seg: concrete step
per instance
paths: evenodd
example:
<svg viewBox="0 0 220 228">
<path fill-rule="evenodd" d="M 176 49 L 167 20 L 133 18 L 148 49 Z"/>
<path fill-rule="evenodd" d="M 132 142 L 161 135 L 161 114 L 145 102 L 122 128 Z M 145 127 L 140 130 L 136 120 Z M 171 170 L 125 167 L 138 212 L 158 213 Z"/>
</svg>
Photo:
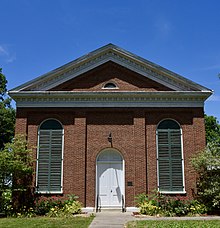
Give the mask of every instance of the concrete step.
<svg viewBox="0 0 220 228">
<path fill-rule="evenodd" d="M 122 213 L 122 208 L 120 207 L 102 207 L 100 211 L 101 212 L 115 212 Z"/>
</svg>

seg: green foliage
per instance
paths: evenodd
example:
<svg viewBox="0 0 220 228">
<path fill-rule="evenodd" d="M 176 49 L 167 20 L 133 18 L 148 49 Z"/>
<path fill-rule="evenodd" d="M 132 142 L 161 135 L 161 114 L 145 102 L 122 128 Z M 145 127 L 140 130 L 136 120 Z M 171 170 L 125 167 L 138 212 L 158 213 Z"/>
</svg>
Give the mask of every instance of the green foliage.
<svg viewBox="0 0 220 228">
<path fill-rule="evenodd" d="M 193 200 L 189 201 L 184 199 L 180 197 L 172 197 L 164 195 L 154 192 L 153 194 L 149 194 L 149 195 L 143 193 L 137 196 L 136 199 L 138 206 L 140 209 L 140 213 L 152 216 L 158 215 L 167 216 L 182 216 L 200 214 L 204 214 L 208 211 L 205 205 L 198 202 L 199 201 Z"/>
<path fill-rule="evenodd" d="M 3 99 L 3 97 L 5 94 L 7 90 L 6 85 L 7 85 L 7 81 L 5 77 L 2 73 L 2 68 L 0 68 L 0 98 Z"/>
<path fill-rule="evenodd" d="M 50 209 L 49 213 L 47 213 L 47 216 L 52 217 L 71 217 L 75 214 L 80 214 L 82 210 L 82 206 L 80 202 L 78 201 L 76 201 L 71 203 L 65 204 L 64 204 L 63 208 L 60 208 L 56 206 Z"/>
<path fill-rule="evenodd" d="M 150 200 L 149 199 L 149 198 L 147 194 L 143 193 L 140 193 L 142 194 L 137 194 L 139 195 L 135 196 L 135 202 L 136 202 L 138 207 L 144 203 Z"/>
<path fill-rule="evenodd" d="M 63 209 L 64 214 L 67 215 L 80 214 L 82 211 L 82 204 L 78 201 L 74 201 L 76 202 L 72 202 L 71 204 L 65 204 L 65 205 Z"/>
<path fill-rule="evenodd" d="M 196 157 L 192 159 L 192 163 L 199 176 L 197 183 L 197 194 L 198 200 L 205 204 L 208 208 L 210 213 L 214 211 L 220 211 L 220 146 L 213 143 L 209 143 L 205 149 L 205 150 L 201 152 L 202 153 L 196 155 Z"/>
<path fill-rule="evenodd" d="M 78 214 L 81 213 L 82 206 L 80 202 L 75 199 L 79 198 L 73 194 L 68 196 L 68 199 L 65 200 L 63 197 L 39 197 L 41 198 L 37 200 L 34 209 L 34 213 L 37 215 L 46 215 L 50 217 L 70 217 L 74 214 Z"/>
<path fill-rule="evenodd" d="M 13 205 L 12 209 L 18 209 L 18 207 L 23 207 L 26 203 L 30 203 L 30 199 L 28 199 L 28 192 L 31 186 L 32 182 L 32 175 L 33 171 L 32 162 L 33 162 L 32 157 L 32 150 L 28 148 L 27 142 L 24 136 L 17 135 L 11 143 L 7 143 L 4 148 L 0 153 L 0 204 L 3 205 L 5 201 L 5 195 L 8 191 L 12 191 Z M 6 207 L 1 207 L 1 210 L 6 213 L 7 213 Z"/>
<path fill-rule="evenodd" d="M 205 122 L 206 136 L 206 140 L 207 144 L 209 143 L 213 143 L 220 144 L 220 125 L 216 117 L 212 116 L 209 116 L 205 115 Z"/>
<path fill-rule="evenodd" d="M 34 209 L 35 214 L 40 216 L 45 215 L 50 212 L 51 209 L 54 208 L 60 209 L 63 208 L 64 204 L 64 199 L 63 201 L 62 197 L 40 197 L 40 198 L 36 200 L 35 204 Z"/>
<path fill-rule="evenodd" d="M 6 95 L 7 89 L 7 81 L 5 77 L 2 73 L 2 69 L 0 67 L 0 151 L 4 148 L 4 144 L 10 142 L 11 142 L 12 139 L 14 135 L 15 115 L 15 111 L 11 106 L 11 99 Z"/>
<path fill-rule="evenodd" d="M 154 202 L 152 201 L 147 201 L 149 202 L 145 202 L 140 205 L 140 212 L 141 214 L 145 214 L 148 215 L 153 216 L 157 215 L 160 211 L 160 208 L 158 206 L 154 205 Z"/>
<path fill-rule="evenodd" d="M 12 193 L 11 189 L 6 189 L 6 190 L 2 192 L 0 200 L 0 212 L 4 212 L 6 214 L 10 214 L 12 210 Z"/>
<path fill-rule="evenodd" d="M 5 181 L 9 176 L 12 176 L 12 182 L 13 182 L 12 189 L 26 189 L 27 185 L 23 185 L 24 181 L 26 182 L 27 179 L 23 180 L 28 176 L 32 175 L 33 171 L 32 162 L 33 162 L 32 155 L 32 150 L 28 148 L 27 141 L 26 141 L 24 136 L 20 135 L 18 135 L 14 138 L 13 142 L 5 144 L 5 148 L 1 151 L 0 156 L 0 189 L 8 188 Z M 18 181 L 14 181 L 15 180 L 20 180 Z"/>
<path fill-rule="evenodd" d="M 182 200 L 181 199 L 181 198 L 176 197 L 162 196 L 160 202 L 159 200 L 159 204 L 161 208 L 162 214 L 166 216 L 183 216 L 187 215 L 190 211 L 189 209 L 191 204 L 190 201 Z"/>
<path fill-rule="evenodd" d="M 207 208 L 206 206 L 197 200 L 192 200 L 190 203 L 190 208 L 189 208 L 190 210 L 192 215 L 195 214 L 201 214 L 199 215 L 203 214 L 206 214 L 208 209 Z"/>
</svg>

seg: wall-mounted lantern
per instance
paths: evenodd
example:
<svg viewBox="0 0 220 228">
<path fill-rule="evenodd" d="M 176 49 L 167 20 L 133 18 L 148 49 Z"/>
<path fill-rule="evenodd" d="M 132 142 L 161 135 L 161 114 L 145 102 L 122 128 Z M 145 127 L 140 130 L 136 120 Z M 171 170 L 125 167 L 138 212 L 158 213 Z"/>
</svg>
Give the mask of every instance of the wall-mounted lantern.
<svg viewBox="0 0 220 228">
<path fill-rule="evenodd" d="M 112 142 L 112 135 L 110 131 L 108 138 L 108 140 L 111 144 Z"/>
</svg>

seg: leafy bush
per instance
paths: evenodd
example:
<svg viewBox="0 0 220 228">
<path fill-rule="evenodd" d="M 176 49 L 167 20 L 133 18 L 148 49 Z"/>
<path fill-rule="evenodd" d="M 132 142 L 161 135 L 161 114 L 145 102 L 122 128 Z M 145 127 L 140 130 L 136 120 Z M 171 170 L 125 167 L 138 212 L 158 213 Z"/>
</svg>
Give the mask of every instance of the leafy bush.
<svg viewBox="0 0 220 228">
<path fill-rule="evenodd" d="M 50 217 L 70 217 L 74 215 L 74 214 L 78 214 L 81 213 L 82 209 L 82 206 L 80 202 L 79 201 L 75 201 L 70 204 L 65 204 L 63 208 L 60 208 L 56 206 L 50 209 L 50 210 L 46 215 Z"/>
<path fill-rule="evenodd" d="M 11 189 L 7 189 L 5 190 L 1 193 L 0 206 L 0 213 L 4 213 L 6 215 L 10 213 L 11 213 L 12 207 L 12 193 Z"/>
<path fill-rule="evenodd" d="M 199 154 L 197 154 L 195 158 L 192 159 L 192 163 L 199 176 L 198 180 L 197 181 L 197 199 L 203 204 L 207 206 L 209 213 L 213 213 L 215 211 L 219 211 L 220 214 L 220 145 L 219 145 L 215 143 L 209 143 L 204 151 L 203 151 Z"/>
<path fill-rule="evenodd" d="M 189 202 L 185 200 L 183 200 L 179 197 L 175 197 L 165 196 L 161 195 L 158 204 L 159 202 L 159 206 L 160 204 L 162 214 L 166 216 L 183 216 L 188 214 L 189 210 Z"/>
<path fill-rule="evenodd" d="M 33 156 L 32 151 L 26 140 L 24 135 L 16 135 L 16 136 L 11 143 L 7 143 L 4 148 L 0 153 L 0 205 L 4 205 L 4 201 L 5 199 L 3 195 L 5 191 L 11 191 L 11 202 L 14 212 L 21 210 L 25 206 L 30 207 L 33 199 L 32 194 L 32 185 L 33 163 Z M 4 207 L 0 209 L 6 209 L 6 211 L 1 211 L 7 215 L 7 208 Z"/>
<path fill-rule="evenodd" d="M 63 208 L 64 204 L 62 197 L 40 197 L 40 198 L 36 200 L 34 210 L 36 215 L 45 215 L 50 212 L 51 209 L 54 208 L 59 208 L 57 209 Z"/>
<path fill-rule="evenodd" d="M 51 208 L 50 209 L 49 211 L 46 215 L 49 217 L 62 217 L 60 216 L 61 212 L 61 209 L 56 206 Z"/>
<path fill-rule="evenodd" d="M 140 213 L 143 214 L 149 215 L 152 216 L 156 215 L 160 212 L 160 208 L 158 206 L 154 205 L 154 202 L 152 201 L 148 201 L 150 202 L 143 202 L 140 206 Z"/>
<path fill-rule="evenodd" d="M 140 193 L 142 194 L 137 194 L 139 195 L 135 196 L 135 202 L 136 202 L 138 207 L 144 203 L 148 201 L 149 201 L 148 195 L 144 193 Z"/>
<path fill-rule="evenodd" d="M 64 214 L 73 214 L 71 215 L 75 214 L 78 214 L 82 212 L 82 206 L 80 202 L 78 201 L 76 201 L 70 204 L 65 204 L 64 208 L 63 209 Z"/>
<path fill-rule="evenodd" d="M 65 216 L 66 217 L 74 215 L 72 214 L 77 214 L 81 213 L 82 206 L 80 202 L 75 199 L 79 198 L 73 194 L 68 196 L 68 199 L 65 200 L 64 198 L 60 197 L 42 197 L 36 202 L 35 207 L 35 211 L 36 215 L 46 215 L 50 217 L 61 217 Z"/>
<path fill-rule="evenodd" d="M 25 206 L 18 211 L 20 212 L 15 212 L 10 215 L 11 217 L 22 218 L 31 218 L 36 216 L 36 215 L 33 208 L 31 207 L 28 208 Z"/>
<path fill-rule="evenodd" d="M 193 214 L 206 214 L 208 210 L 206 206 L 198 201 L 196 200 L 192 200 L 190 204 L 190 213 Z"/>
<path fill-rule="evenodd" d="M 148 195 L 143 193 L 137 196 L 136 199 L 137 204 L 140 209 L 140 213 L 152 216 L 158 215 L 169 216 L 183 216 L 188 215 L 203 214 L 207 212 L 207 209 L 205 205 L 198 202 L 199 201 L 193 200 L 191 201 L 183 199 L 180 197 L 172 197 L 160 194 L 156 192 L 152 194 Z"/>
</svg>

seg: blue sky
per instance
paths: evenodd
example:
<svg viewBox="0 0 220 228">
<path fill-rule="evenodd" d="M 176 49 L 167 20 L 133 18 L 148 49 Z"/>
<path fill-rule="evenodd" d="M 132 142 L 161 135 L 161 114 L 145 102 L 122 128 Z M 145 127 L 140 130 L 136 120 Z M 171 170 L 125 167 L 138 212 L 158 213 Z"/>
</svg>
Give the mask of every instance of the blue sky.
<svg viewBox="0 0 220 228">
<path fill-rule="evenodd" d="M 214 95 L 206 102 L 205 111 L 208 115 L 215 115 L 220 121 L 220 80 L 217 75 L 220 71 L 220 0 L 107 0 L 82 0 L 78 1 L 68 0 L 0 0 L 1 11 L 0 16 L 0 65 L 8 81 L 8 90 L 75 59 L 108 43 L 112 43 L 179 74 L 215 91 Z"/>
</svg>

